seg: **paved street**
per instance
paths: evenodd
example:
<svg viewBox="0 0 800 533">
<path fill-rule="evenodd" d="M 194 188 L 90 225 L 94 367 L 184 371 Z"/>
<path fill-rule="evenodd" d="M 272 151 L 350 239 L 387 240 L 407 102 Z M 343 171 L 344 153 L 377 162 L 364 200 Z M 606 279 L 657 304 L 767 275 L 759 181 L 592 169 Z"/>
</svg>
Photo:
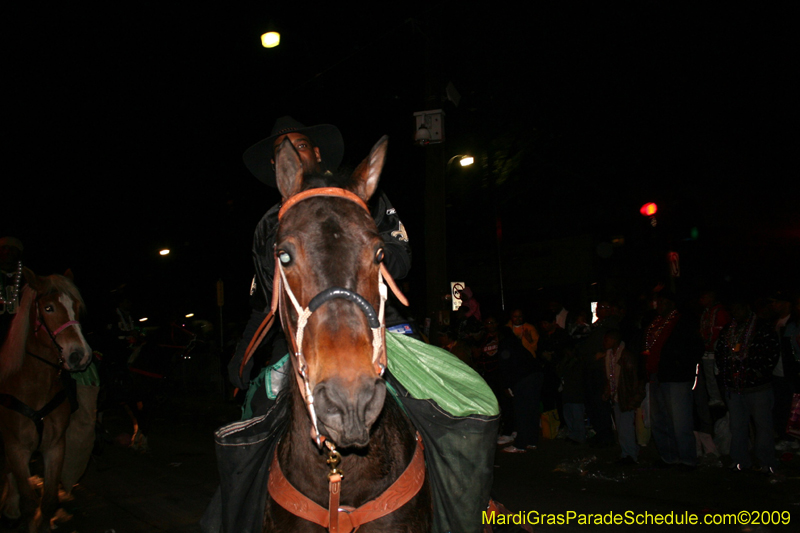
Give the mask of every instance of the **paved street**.
<svg viewBox="0 0 800 533">
<path fill-rule="evenodd" d="M 547 513 L 590 513 L 606 515 L 611 511 L 618 513 L 684 514 L 735 513 L 742 511 L 789 511 L 792 523 L 788 526 L 715 526 L 712 531 L 762 532 L 797 531 L 800 520 L 800 457 L 792 456 L 782 463 L 784 478 L 779 481 L 753 473 L 732 474 L 719 463 L 702 465 L 696 472 L 660 470 L 648 465 L 655 455 L 651 447 L 644 450 L 641 466 L 624 468 L 615 465 L 616 448 L 594 450 L 586 446 L 570 446 L 563 440 L 543 440 L 538 450 L 516 455 L 497 453 L 494 496 L 512 511 Z M 217 479 L 212 433 L 215 428 L 238 417 L 239 406 L 221 401 L 219 393 L 191 395 L 171 400 L 155 422 L 147 454 L 138 454 L 114 442 L 106 443 L 100 455 L 94 457 L 72 501 L 64 505 L 72 517 L 59 525 L 58 530 L 67 533 L 195 533 L 200 531 L 197 523 L 216 487 Z M 116 440 L 130 431 L 121 411 L 107 413 L 105 423 L 111 439 Z M 682 526 L 605 525 L 601 531 L 660 531 Z M 570 524 L 534 526 L 536 532 L 568 532 L 589 530 L 574 520 Z M 705 526 L 694 526 L 682 530 L 701 529 Z"/>
</svg>

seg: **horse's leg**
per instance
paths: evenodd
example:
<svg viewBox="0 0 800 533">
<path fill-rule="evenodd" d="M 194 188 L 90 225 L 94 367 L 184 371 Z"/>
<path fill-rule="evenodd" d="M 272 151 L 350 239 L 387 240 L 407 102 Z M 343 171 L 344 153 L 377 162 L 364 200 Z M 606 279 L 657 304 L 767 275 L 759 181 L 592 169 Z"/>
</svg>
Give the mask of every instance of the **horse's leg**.
<svg viewBox="0 0 800 533">
<path fill-rule="evenodd" d="M 32 454 L 30 450 L 15 446 L 6 446 L 7 463 L 11 473 L 9 479 L 9 503 L 12 503 L 3 510 L 10 518 L 20 518 L 26 523 L 30 523 L 35 516 L 38 506 L 38 498 L 36 492 L 29 482 L 30 474 L 29 464 Z M 13 494 L 13 487 L 16 487 L 16 494 Z M 13 503 L 15 499 L 17 504 Z"/>
<path fill-rule="evenodd" d="M 132 425 L 132 430 L 131 437 L 130 441 L 128 445 L 135 450 L 135 446 L 137 435 L 139 435 L 139 423 L 136 416 L 134 412 L 134 408 L 136 408 L 135 402 L 127 401 L 127 400 L 122 404 L 125 411 L 128 415 L 131 421 Z M 132 409 L 131 405 L 135 406 Z"/>
<path fill-rule="evenodd" d="M 95 442 L 96 410 L 97 396 L 99 388 L 95 386 L 78 384 L 77 389 L 79 409 L 72 414 L 65 435 L 65 448 L 61 479 L 63 489 L 67 494 L 71 494 L 73 488 L 85 471 Z"/>
<path fill-rule="evenodd" d="M 2 516 L 3 522 L 17 522 L 20 518 L 20 497 L 15 477 L 10 471 L 3 476 L 4 480 L 3 501 Z M 16 527 L 11 527 L 3 525 L 10 528 Z"/>
<path fill-rule="evenodd" d="M 50 531 L 50 521 L 55 514 L 59 507 L 58 490 L 59 482 L 61 477 L 64 457 L 65 445 L 65 441 L 62 430 L 61 438 L 50 446 L 43 452 L 44 472 L 44 479 L 40 518 L 37 531 L 41 533 L 46 533 Z"/>
</svg>

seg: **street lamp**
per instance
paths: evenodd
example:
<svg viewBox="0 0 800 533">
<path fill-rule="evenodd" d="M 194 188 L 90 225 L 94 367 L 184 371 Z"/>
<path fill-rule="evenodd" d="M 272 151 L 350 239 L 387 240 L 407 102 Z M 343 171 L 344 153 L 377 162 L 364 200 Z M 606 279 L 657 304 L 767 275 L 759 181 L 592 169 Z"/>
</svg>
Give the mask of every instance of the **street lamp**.
<svg viewBox="0 0 800 533">
<path fill-rule="evenodd" d="M 277 47 L 280 43 L 280 33 L 276 31 L 270 31 L 261 35 L 261 43 L 264 48 L 272 48 Z"/>
<path fill-rule="evenodd" d="M 456 160 L 458 160 L 460 165 L 463 167 L 471 165 L 474 163 L 474 157 L 469 155 L 457 154 L 449 159 L 446 166 L 446 171 L 449 170 L 451 164 Z"/>
</svg>

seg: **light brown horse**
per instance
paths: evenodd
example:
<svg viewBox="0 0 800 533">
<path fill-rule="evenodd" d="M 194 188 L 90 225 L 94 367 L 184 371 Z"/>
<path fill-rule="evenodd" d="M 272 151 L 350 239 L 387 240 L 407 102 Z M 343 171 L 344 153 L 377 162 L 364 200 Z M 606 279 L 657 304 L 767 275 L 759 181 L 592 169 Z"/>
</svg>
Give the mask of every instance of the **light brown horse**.
<svg viewBox="0 0 800 533">
<path fill-rule="evenodd" d="M 64 458 L 65 434 L 70 415 L 70 403 L 60 377 L 62 371 L 82 371 L 90 364 L 92 352 L 83 335 L 78 320 L 84 303 L 68 272 L 67 276 L 53 275 L 40 278 L 28 269 L 22 269 L 28 285 L 22 291 L 20 305 L 0 353 L 0 430 L 2 458 L 8 488 L 3 506 L 3 515 L 10 520 L 22 519 L 28 526 L 28 532 L 50 532 L 50 521 L 58 507 L 58 486 Z M 44 482 L 41 506 L 35 492 L 29 483 L 31 457 L 36 450 L 42 453 L 44 468 Z"/>
<path fill-rule="evenodd" d="M 292 350 L 293 379 L 289 388 L 290 426 L 278 445 L 269 476 L 269 497 L 265 506 L 264 532 L 318 533 L 326 531 L 346 533 L 358 528 L 359 533 L 383 532 L 424 533 L 430 531 L 432 514 L 431 493 L 425 473 L 421 440 L 394 398 L 389 397 L 382 377 L 386 364 L 383 313 L 389 276 L 382 264 L 384 244 L 366 204 L 375 191 L 384 161 L 387 141 L 384 136 L 351 176 L 305 176 L 299 157 L 287 139 L 281 146 L 276 157 L 277 184 L 285 201 L 280 212 L 277 237 L 274 298 L 279 298 L 281 321 Z"/>
</svg>

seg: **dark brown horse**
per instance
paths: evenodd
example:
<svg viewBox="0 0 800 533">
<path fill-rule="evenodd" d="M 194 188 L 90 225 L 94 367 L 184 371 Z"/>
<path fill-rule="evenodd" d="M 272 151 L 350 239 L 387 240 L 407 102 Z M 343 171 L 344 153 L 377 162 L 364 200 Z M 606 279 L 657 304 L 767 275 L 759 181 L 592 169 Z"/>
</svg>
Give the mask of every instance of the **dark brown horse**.
<svg viewBox="0 0 800 533">
<path fill-rule="evenodd" d="M 0 352 L 0 433 L 2 448 L 3 479 L 9 484 L 2 514 L 11 519 L 21 518 L 31 532 L 50 532 L 50 521 L 58 507 L 58 485 L 64 458 L 65 434 L 70 415 L 70 404 L 60 378 L 61 371 L 83 371 L 91 361 L 92 352 L 82 333 L 78 318 L 84 305 L 80 294 L 70 278 L 57 275 L 39 277 L 29 270 L 23 269 L 28 286 L 23 289 L 19 308 Z M 42 453 L 44 468 L 44 486 L 40 505 L 36 494 L 29 483 L 31 457 L 37 449 Z"/>
<path fill-rule="evenodd" d="M 300 159 L 287 139 L 279 149 L 276 164 L 277 183 L 285 202 L 280 212 L 277 238 L 274 298 L 278 298 L 281 320 L 294 355 L 292 361 L 295 379 L 290 381 L 291 418 L 287 432 L 280 442 L 270 472 L 269 493 L 264 520 L 264 532 L 310 532 L 338 531 L 423 533 L 431 530 L 432 503 L 422 457 L 422 443 L 397 402 L 388 395 L 382 375 L 386 364 L 382 314 L 387 292 L 385 282 L 393 283 L 382 266 L 383 242 L 365 204 L 375 191 L 385 157 L 387 140 L 384 136 L 350 177 L 304 176 Z"/>
</svg>

